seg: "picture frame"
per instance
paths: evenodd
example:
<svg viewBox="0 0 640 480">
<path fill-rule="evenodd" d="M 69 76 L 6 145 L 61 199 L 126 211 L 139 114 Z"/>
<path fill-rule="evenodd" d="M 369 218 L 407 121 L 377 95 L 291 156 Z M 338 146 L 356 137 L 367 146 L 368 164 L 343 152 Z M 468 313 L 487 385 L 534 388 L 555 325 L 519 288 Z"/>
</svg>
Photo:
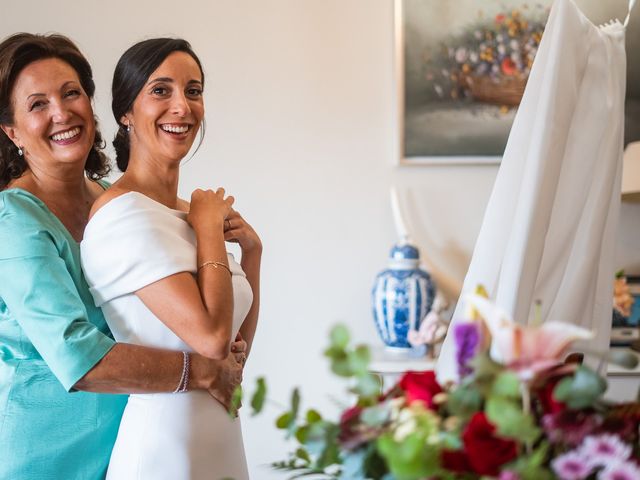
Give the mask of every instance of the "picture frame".
<svg viewBox="0 0 640 480">
<path fill-rule="evenodd" d="M 611 346 L 628 346 L 635 341 L 640 340 L 640 276 L 627 276 L 626 281 L 634 301 L 631 307 L 631 311 L 629 316 L 625 317 L 614 311 L 612 322 L 611 341 Z"/>
<path fill-rule="evenodd" d="M 496 165 L 500 163 L 519 101 L 552 4 L 554 0 L 488 0 L 481 2 L 469 0 L 394 0 L 394 57 L 396 84 L 398 139 L 398 165 L 403 166 L 426 165 Z M 629 76 L 627 84 L 625 143 L 640 140 L 640 62 L 628 53 Z M 595 25 L 624 14 L 628 2 L 609 2 L 605 5 L 599 0 L 575 0 L 578 5 Z M 640 25 L 633 14 L 627 34 L 627 52 L 640 48 Z M 477 58 L 488 53 L 494 56 L 484 60 Z M 518 27 L 512 32 L 507 28 L 515 23 Z M 466 74 L 461 68 L 471 68 Z"/>
</svg>

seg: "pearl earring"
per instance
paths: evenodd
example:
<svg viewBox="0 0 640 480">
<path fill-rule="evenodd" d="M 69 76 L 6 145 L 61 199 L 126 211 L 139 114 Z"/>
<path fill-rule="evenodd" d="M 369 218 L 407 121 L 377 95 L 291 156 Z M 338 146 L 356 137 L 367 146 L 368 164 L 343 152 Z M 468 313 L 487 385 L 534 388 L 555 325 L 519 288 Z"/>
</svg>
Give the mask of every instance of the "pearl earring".
<svg viewBox="0 0 640 480">
<path fill-rule="evenodd" d="M 23 151 L 22 147 L 18 147 L 18 154 L 19 156 L 23 156 L 24 155 L 24 151 Z"/>
</svg>

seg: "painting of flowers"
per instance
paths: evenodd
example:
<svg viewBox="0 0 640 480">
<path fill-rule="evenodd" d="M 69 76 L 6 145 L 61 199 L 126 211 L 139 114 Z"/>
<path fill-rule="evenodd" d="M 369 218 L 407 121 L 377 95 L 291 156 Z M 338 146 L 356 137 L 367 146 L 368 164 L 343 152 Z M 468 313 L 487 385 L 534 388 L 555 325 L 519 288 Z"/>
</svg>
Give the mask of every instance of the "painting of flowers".
<svg viewBox="0 0 640 480">
<path fill-rule="evenodd" d="M 498 163 L 505 148 L 510 129 L 540 43 L 553 0 L 487 0 L 480 2 L 472 0 L 396 0 L 396 27 L 398 70 L 401 101 L 401 157 L 404 162 L 427 161 L 438 163 Z M 637 60 L 628 55 L 629 78 L 627 91 L 625 144 L 640 139 L 640 67 Z M 578 0 L 579 7 L 595 23 L 625 15 L 626 2 L 600 2 L 596 0 Z M 640 25 L 633 25 L 634 18 L 627 34 L 627 51 L 640 46 Z"/>
</svg>

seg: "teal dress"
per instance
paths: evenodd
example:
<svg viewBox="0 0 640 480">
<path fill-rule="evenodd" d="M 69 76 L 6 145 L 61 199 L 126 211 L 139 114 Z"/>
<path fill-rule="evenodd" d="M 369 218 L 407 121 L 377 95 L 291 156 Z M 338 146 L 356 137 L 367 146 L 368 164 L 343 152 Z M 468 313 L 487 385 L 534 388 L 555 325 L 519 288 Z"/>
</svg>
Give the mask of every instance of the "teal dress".
<svg viewBox="0 0 640 480">
<path fill-rule="evenodd" d="M 11 189 L 0 192 L 0 479 L 31 480 L 92 480 L 104 477 L 127 397 L 123 395 L 94 394 L 74 391 L 73 387 L 115 344 L 100 309 L 95 306 L 81 270 L 79 246 L 62 224 L 37 197 L 21 189 Z"/>
</svg>

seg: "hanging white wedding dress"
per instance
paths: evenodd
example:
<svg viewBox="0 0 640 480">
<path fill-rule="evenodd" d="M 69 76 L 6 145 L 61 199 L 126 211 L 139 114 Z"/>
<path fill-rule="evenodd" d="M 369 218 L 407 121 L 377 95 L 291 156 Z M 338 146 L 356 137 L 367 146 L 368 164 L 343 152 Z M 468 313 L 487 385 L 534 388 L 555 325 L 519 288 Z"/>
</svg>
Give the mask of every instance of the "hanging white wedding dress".
<svg viewBox="0 0 640 480">
<path fill-rule="evenodd" d="M 597 334 L 592 346 L 601 350 L 607 349 L 611 326 L 615 235 L 619 213 L 626 77 L 625 30 L 629 15 L 623 24 L 617 20 L 598 28 L 583 14 L 572 0 L 555 0 L 522 100 L 515 118 L 462 290 L 461 298 L 480 284 L 484 285 L 495 303 L 511 314 L 518 323 L 525 324 L 531 319 L 533 302 L 539 298 L 542 302 L 542 319 L 561 321 L 586 327 Z M 438 360 L 438 377 L 442 380 L 457 378 L 453 329 L 451 327 Z M 460 301 L 453 316 L 452 326 L 464 316 L 464 304 Z M 630 0 L 629 11 L 636 0 Z"/>
</svg>

